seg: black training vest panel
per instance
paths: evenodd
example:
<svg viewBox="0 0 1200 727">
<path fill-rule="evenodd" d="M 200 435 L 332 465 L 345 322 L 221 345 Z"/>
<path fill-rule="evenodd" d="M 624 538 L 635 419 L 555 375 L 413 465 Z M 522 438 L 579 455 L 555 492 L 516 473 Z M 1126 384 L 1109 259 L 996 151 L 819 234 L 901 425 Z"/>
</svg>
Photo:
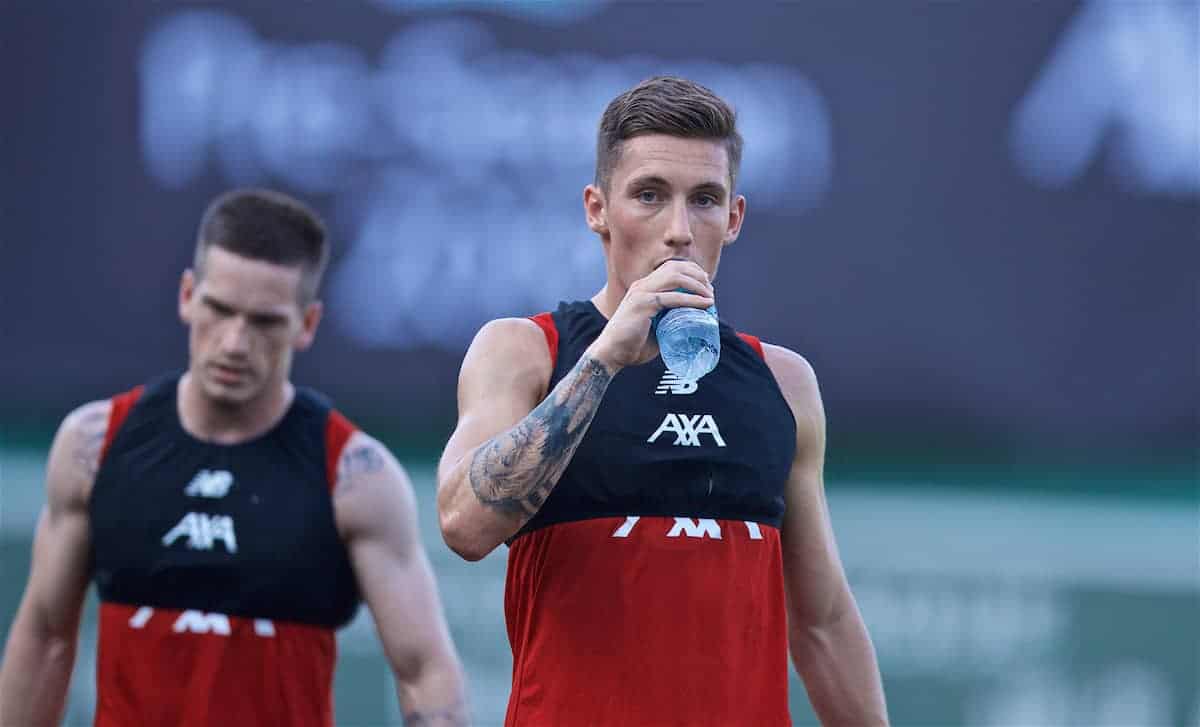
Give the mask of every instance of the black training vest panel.
<svg viewBox="0 0 1200 727">
<path fill-rule="evenodd" d="M 552 524 L 595 517 L 639 515 L 747 520 L 779 528 L 783 517 L 785 485 L 795 453 L 796 428 L 793 415 L 769 368 L 755 350 L 724 322 L 720 323 L 721 353 L 717 367 L 699 381 L 694 391 L 669 379 L 660 356 L 641 366 L 627 367 L 614 377 L 589 428 L 570 463 L 544 505 L 520 532 L 526 532 Z M 562 303 L 552 316 L 559 333 L 558 356 L 549 385 L 552 389 L 576 364 L 607 322 L 590 301 Z"/>
<path fill-rule="evenodd" d="M 335 524 L 327 473 L 325 436 L 330 407 L 317 393 L 298 388 L 292 406 L 274 429 L 251 441 L 235 445 L 217 445 L 196 440 L 181 427 L 176 404 L 177 374 L 149 384 L 112 441 L 99 470 L 90 500 L 93 575 L 102 601 L 163 608 L 190 609 L 338 628 L 353 617 L 360 599 L 354 575 Z"/>
</svg>

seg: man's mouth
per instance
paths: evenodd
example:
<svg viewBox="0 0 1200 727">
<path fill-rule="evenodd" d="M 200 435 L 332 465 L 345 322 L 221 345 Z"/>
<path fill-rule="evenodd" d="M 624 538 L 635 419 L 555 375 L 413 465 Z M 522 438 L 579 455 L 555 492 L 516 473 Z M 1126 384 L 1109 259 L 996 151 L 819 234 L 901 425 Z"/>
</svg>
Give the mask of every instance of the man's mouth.
<svg viewBox="0 0 1200 727">
<path fill-rule="evenodd" d="M 660 267 L 668 262 L 674 261 L 685 262 L 691 261 L 689 258 L 679 257 L 677 256 L 664 259 L 660 261 L 655 264 L 653 269 L 657 270 Z"/>
<path fill-rule="evenodd" d="M 230 384 L 239 382 L 247 376 L 249 372 L 248 368 L 227 365 L 225 364 L 215 363 L 210 365 L 210 369 L 213 373 L 215 378 L 222 383 L 226 383 Z"/>
</svg>

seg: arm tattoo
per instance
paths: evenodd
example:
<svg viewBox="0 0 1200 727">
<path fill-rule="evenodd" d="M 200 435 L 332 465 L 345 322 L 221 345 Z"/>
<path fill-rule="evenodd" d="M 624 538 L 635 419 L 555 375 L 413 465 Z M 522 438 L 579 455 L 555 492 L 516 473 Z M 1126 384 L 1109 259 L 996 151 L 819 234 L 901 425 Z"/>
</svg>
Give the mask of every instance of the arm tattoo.
<svg viewBox="0 0 1200 727">
<path fill-rule="evenodd" d="M 108 423 L 108 415 L 103 409 L 92 408 L 82 413 L 78 425 L 76 444 L 73 454 L 73 458 L 83 474 L 90 479 L 94 479 L 98 472 L 102 450 L 106 436 Z"/>
<path fill-rule="evenodd" d="M 343 491 L 353 486 L 356 481 L 360 481 L 361 476 L 381 471 L 385 466 L 385 460 L 373 444 L 362 444 L 351 449 L 342 454 L 338 469 L 338 489 Z"/>
<path fill-rule="evenodd" d="M 523 521 L 534 515 L 546 499 L 569 462 L 590 424 L 613 375 L 606 367 L 592 357 L 584 356 L 539 405 L 514 427 L 488 441 L 477 450 L 469 469 L 470 484 L 481 503 L 498 512 L 519 516 Z"/>
<path fill-rule="evenodd" d="M 464 701 L 460 700 L 450 705 L 430 710 L 421 710 L 404 713 L 404 727 L 466 727 L 469 723 Z"/>
</svg>

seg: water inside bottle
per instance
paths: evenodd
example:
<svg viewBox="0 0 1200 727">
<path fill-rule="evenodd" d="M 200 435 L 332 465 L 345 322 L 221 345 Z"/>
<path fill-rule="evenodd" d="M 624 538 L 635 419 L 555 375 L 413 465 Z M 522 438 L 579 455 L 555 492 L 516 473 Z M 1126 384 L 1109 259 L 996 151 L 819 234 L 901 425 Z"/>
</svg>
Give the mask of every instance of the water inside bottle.
<svg viewBox="0 0 1200 727">
<path fill-rule="evenodd" d="M 685 382 L 695 382 L 716 367 L 719 357 L 719 350 L 703 337 L 695 336 L 687 336 L 684 340 L 675 342 L 674 345 L 662 349 L 661 354 L 666 367 L 681 380 Z"/>
</svg>

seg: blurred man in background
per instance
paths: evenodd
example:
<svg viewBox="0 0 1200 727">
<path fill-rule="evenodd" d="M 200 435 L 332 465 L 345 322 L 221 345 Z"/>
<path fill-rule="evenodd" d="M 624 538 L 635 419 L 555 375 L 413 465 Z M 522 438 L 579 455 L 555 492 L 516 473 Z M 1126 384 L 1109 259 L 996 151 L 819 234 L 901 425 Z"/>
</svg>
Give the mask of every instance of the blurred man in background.
<svg viewBox="0 0 1200 727">
<path fill-rule="evenodd" d="M 650 321 L 663 309 L 714 305 L 713 279 L 724 247 L 736 240 L 744 219 L 745 199 L 734 192 L 742 146 L 732 110 L 712 92 L 686 80 L 661 77 L 644 82 L 611 102 L 600 121 L 595 181 L 583 191 L 587 223 L 601 238 L 607 261 L 607 285 L 588 301 L 563 303 L 554 314 L 492 321 L 478 333 L 464 360 L 458 386 L 459 419 L 438 470 L 440 522 L 448 545 L 467 560 L 481 559 L 504 541 L 510 545 L 505 605 L 515 667 L 506 725 L 528 727 L 559 725 L 754 725 L 787 725 L 787 649 L 824 724 L 885 725 L 886 709 L 875 654 L 840 564 L 823 493 L 824 416 L 815 375 L 802 356 L 721 325 L 721 356 L 717 368 L 695 384 L 670 377 L 660 360 Z"/>
<path fill-rule="evenodd" d="M 0 725 L 57 725 L 63 711 L 87 581 L 94 577 L 100 598 L 96 724 L 187 727 L 206 725 L 332 725 L 335 630 L 348 622 L 365 599 L 395 674 L 400 703 L 409 725 L 466 725 L 462 670 L 448 635 L 431 570 L 419 543 L 412 488 L 405 472 L 384 446 L 356 428 L 315 392 L 293 386 L 289 379 L 293 353 L 311 346 L 323 311 L 316 294 L 329 253 L 323 224 L 304 205 L 279 193 L 252 190 L 228 193 L 209 205 L 200 227 L 193 268 L 182 274 L 178 312 L 189 330 L 189 368 L 107 400 L 88 403 L 66 417 L 51 448 L 47 469 L 47 502 L 37 525 L 30 577 L 0 665 Z"/>
</svg>

